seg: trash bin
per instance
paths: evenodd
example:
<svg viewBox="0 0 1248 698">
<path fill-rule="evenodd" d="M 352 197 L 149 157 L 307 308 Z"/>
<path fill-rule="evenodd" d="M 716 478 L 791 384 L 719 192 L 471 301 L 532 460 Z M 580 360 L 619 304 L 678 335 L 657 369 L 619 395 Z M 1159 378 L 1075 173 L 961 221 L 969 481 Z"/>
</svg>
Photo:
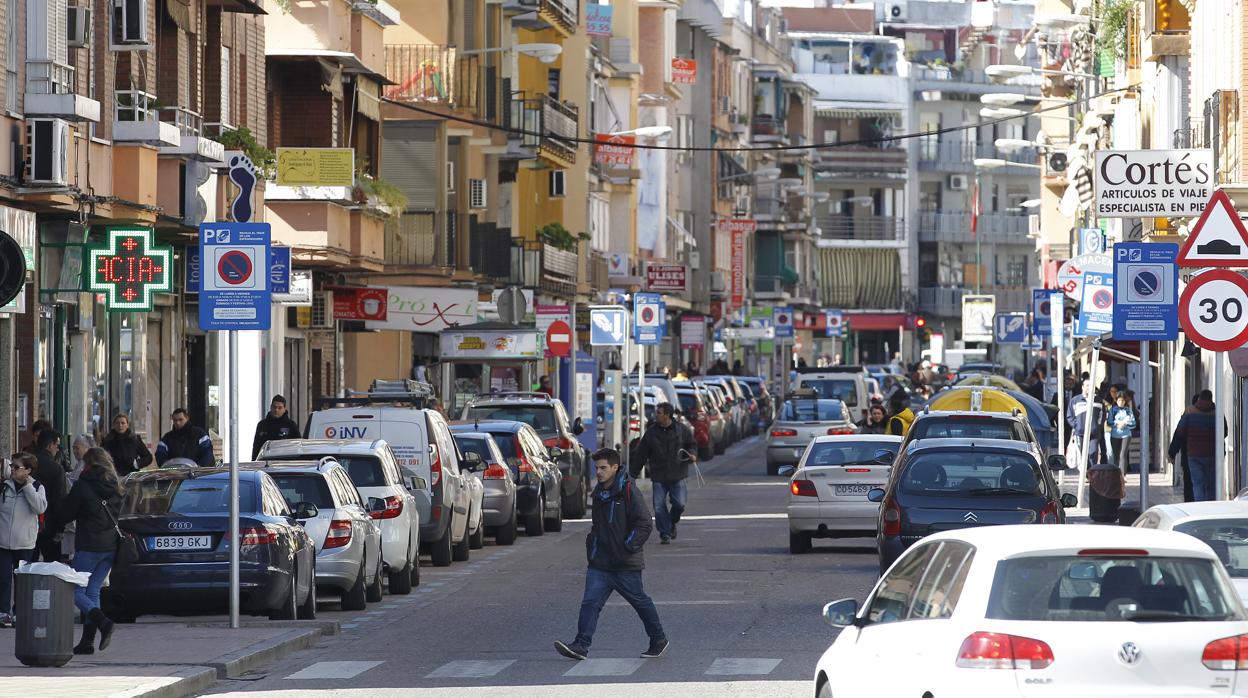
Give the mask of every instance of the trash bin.
<svg viewBox="0 0 1248 698">
<path fill-rule="evenodd" d="M 1089 516 L 1096 523 L 1115 523 L 1119 521 L 1121 502 L 1125 494 L 1125 485 L 1123 476 L 1117 465 L 1106 463 L 1099 463 L 1092 466 L 1088 474 L 1089 488 L 1088 492 Z"/>
<path fill-rule="evenodd" d="M 24 665 L 42 667 L 61 667 L 73 657 L 75 608 L 74 601 L 76 586 L 85 584 L 87 576 L 61 563 L 36 563 L 23 565 L 15 575 L 15 601 L 16 627 L 15 656 Z"/>
</svg>

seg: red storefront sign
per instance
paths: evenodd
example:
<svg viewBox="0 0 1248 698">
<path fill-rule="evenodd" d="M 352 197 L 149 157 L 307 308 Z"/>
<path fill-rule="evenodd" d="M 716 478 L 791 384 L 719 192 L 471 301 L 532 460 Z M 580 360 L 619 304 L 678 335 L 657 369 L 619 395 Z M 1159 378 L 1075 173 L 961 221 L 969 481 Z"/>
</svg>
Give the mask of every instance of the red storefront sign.
<svg viewBox="0 0 1248 698">
<path fill-rule="evenodd" d="M 338 320 L 356 320 L 385 321 L 387 317 L 388 288 L 334 287 L 333 292 L 333 319 Z"/>
<path fill-rule="evenodd" d="M 594 159 L 597 164 L 609 168 L 629 168 L 633 164 L 635 137 L 614 135 L 596 134 L 595 138 L 596 142 L 594 153 Z"/>
<path fill-rule="evenodd" d="M 686 289 L 686 267 L 682 265 L 651 264 L 646 267 L 647 287 L 649 291 L 684 293 Z"/>
<path fill-rule="evenodd" d="M 672 82 L 675 84 L 692 84 L 696 82 L 697 74 L 697 61 L 694 59 L 676 58 L 672 60 Z"/>
<path fill-rule="evenodd" d="M 751 219 L 720 219 L 719 224 L 720 231 L 727 231 L 730 235 L 730 306 L 734 308 L 743 307 L 745 299 L 746 238 L 756 230 L 756 222 Z"/>
</svg>

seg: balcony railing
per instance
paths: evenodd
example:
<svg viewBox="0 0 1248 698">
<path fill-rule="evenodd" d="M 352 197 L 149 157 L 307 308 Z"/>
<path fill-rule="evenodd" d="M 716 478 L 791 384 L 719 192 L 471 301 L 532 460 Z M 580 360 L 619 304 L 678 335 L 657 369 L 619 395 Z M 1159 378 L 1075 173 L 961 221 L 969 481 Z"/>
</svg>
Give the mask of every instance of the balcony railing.
<svg viewBox="0 0 1248 698">
<path fill-rule="evenodd" d="M 40 61 L 32 60 L 27 62 L 26 93 L 33 94 L 51 95 L 58 94 L 74 93 L 76 69 L 72 66 L 53 61 Z"/>
<path fill-rule="evenodd" d="M 905 224 L 903 218 L 887 216 L 858 216 L 830 215 L 816 218 L 816 225 L 820 230 L 820 236 L 825 239 L 836 240 L 902 240 L 905 236 Z"/>
<path fill-rule="evenodd" d="M 577 270 L 578 258 L 576 253 L 557 249 L 540 241 L 528 240 L 515 240 L 511 247 L 511 272 L 509 282 L 529 288 L 565 296 L 572 296 L 576 294 L 578 277 Z"/>
<path fill-rule="evenodd" d="M 970 242 L 974 240 L 971 234 L 971 214 L 967 212 L 944 212 L 924 211 L 919 214 L 919 238 L 921 242 Z M 1000 213 L 986 213 L 978 215 L 977 226 L 977 235 L 983 236 L 982 241 L 1010 244 L 1028 244 L 1026 236 L 1029 231 L 1029 218 L 1028 214 Z"/>
<path fill-rule="evenodd" d="M 957 317 L 961 315 L 961 298 L 967 291 L 961 288 L 937 287 L 919 287 L 919 307 L 921 311 L 941 317 Z"/>
<path fill-rule="evenodd" d="M 754 137 L 782 137 L 785 133 L 785 124 L 783 120 L 767 115 L 757 115 L 752 119 L 751 126 L 751 135 Z"/>
<path fill-rule="evenodd" d="M 434 212 L 406 213 L 392 217 L 386 222 L 385 257 L 387 263 L 403 265 L 443 267 L 451 266 L 445 229 L 446 223 L 441 214 Z"/>
<path fill-rule="evenodd" d="M 588 258 L 588 280 L 592 289 L 597 290 L 606 290 L 610 287 L 609 274 L 609 262 L 602 254 L 594 252 Z"/>
<path fill-rule="evenodd" d="M 137 90 L 115 90 L 115 119 L 120 122 L 134 122 L 157 121 L 157 99 L 156 95 Z"/>
<path fill-rule="evenodd" d="M 396 101 L 426 104 L 453 104 L 458 94 L 456 90 L 457 75 L 456 64 L 457 49 L 453 46 L 416 44 L 385 45 L 386 78 L 395 83 L 386 89 L 386 97 Z"/>
<path fill-rule="evenodd" d="M 578 127 L 578 108 L 545 95 L 535 98 L 526 98 L 523 92 L 512 93 L 507 114 L 509 128 L 524 132 L 512 134 L 513 140 L 517 140 L 522 147 L 543 150 L 562 161 L 575 162 Z"/>
<path fill-rule="evenodd" d="M 498 228 L 495 223 L 478 223 L 472 227 L 470 245 L 470 264 L 473 271 L 491 279 L 507 281 L 511 271 L 510 254 L 503 251 L 509 250 L 512 244 L 511 231 L 507 228 Z"/>
<path fill-rule="evenodd" d="M 979 158 L 996 158 L 1023 164 L 1038 164 L 1038 152 L 1035 148 L 1012 149 L 998 149 L 991 143 L 982 143 L 971 140 L 937 140 L 933 138 L 919 138 L 917 145 L 921 169 L 950 172 L 971 172 L 975 170 L 974 159 Z"/>
<path fill-rule="evenodd" d="M 848 146 L 817 150 L 815 167 L 821 171 L 842 170 L 866 171 L 897 170 L 904 171 L 907 167 L 907 152 L 905 148 L 894 146 L 884 147 Z"/>
<path fill-rule="evenodd" d="M 160 110 L 161 121 L 174 123 L 183 137 L 198 137 L 202 135 L 204 130 L 202 115 L 183 107 L 165 107 Z"/>
</svg>

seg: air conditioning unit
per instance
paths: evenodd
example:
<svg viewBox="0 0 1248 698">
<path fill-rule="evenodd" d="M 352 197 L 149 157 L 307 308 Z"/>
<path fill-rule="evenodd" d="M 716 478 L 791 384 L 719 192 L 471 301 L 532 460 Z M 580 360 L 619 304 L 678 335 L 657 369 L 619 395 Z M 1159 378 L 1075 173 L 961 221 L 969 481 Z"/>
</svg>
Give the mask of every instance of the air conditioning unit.
<svg viewBox="0 0 1248 698">
<path fill-rule="evenodd" d="M 951 190 L 964 191 L 968 189 L 968 176 L 960 174 L 949 175 L 948 182 L 948 186 Z"/>
<path fill-rule="evenodd" d="M 711 290 L 713 294 L 722 294 L 726 292 L 726 286 L 724 274 L 722 271 L 712 271 L 710 274 Z"/>
<path fill-rule="evenodd" d="M 469 209 L 482 209 L 486 208 L 487 196 L 487 191 L 486 180 L 482 179 L 469 179 Z"/>
<path fill-rule="evenodd" d="M 310 322 L 309 329 L 334 329 L 332 291 L 318 291 L 313 293 Z"/>
<path fill-rule="evenodd" d="M 30 183 L 35 184 L 60 185 L 67 185 L 67 157 L 69 125 L 65 120 L 46 118 L 28 118 L 26 121 L 27 131 L 25 180 Z"/>
<path fill-rule="evenodd" d="M 1066 154 L 1062 152 L 1054 152 L 1048 156 L 1047 161 L 1048 171 L 1058 173 L 1066 171 L 1068 162 Z"/>
<path fill-rule="evenodd" d="M 91 13 L 89 7 L 79 6 L 68 6 L 67 11 L 67 46 L 71 48 L 80 48 L 86 46 L 91 36 Z"/>
<path fill-rule="evenodd" d="M 885 22 L 906 22 L 906 5 L 901 3 L 889 3 L 886 7 L 886 13 Z"/>
<path fill-rule="evenodd" d="M 123 49 L 148 44 L 147 5 L 147 0 L 113 0 L 112 44 Z"/>
</svg>

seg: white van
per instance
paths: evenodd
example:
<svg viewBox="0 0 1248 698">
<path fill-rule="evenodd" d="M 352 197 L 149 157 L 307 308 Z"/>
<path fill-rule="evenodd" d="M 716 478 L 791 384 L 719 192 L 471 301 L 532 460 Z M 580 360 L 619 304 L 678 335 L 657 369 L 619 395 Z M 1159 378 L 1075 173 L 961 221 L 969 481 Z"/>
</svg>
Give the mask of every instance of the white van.
<svg viewBox="0 0 1248 698">
<path fill-rule="evenodd" d="M 793 390 L 805 389 L 815 391 L 820 398 L 840 399 L 849 409 L 852 418 L 855 422 L 867 417 L 870 405 L 870 396 L 866 380 L 868 376 L 860 366 L 834 366 L 832 367 L 805 367 L 797 369 L 797 377 Z"/>
<path fill-rule="evenodd" d="M 469 517 L 471 501 L 470 474 L 460 468 L 461 456 L 445 420 L 439 412 L 395 403 L 389 404 L 370 404 L 365 400 L 349 398 L 341 402 L 359 401 L 359 406 L 334 407 L 313 412 L 309 417 L 307 436 L 314 439 L 386 440 L 409 484 L 418 485 L 422 489 L 413 489 L 420 512 L 420 538 L 422 550 L 428 550 L 435 566 L 447 566 L 453 561 L 466 561 L 469 556 Z"/>
</svg>

